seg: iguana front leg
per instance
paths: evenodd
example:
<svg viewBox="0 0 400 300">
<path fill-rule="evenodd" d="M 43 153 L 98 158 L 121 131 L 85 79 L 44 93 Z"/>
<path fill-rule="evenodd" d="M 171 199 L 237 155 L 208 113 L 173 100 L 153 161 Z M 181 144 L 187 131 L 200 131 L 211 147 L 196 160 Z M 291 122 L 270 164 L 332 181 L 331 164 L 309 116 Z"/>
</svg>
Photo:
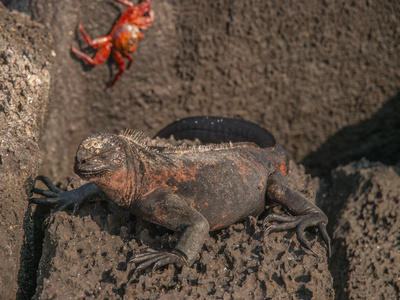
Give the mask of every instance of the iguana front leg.
<svg viewBox="0 0 400 300">
<path fill-rule="evenodd" d="M 173 263 L 179 266 L 188 265 L 192 265 L 201 249 L 208 234 L 210 227 L 208 222 L 204 216 L 190 206 L 178 196 L 162 188 L 160 188 L 153 192 L 140 201 L 133 207 L 142 218 L 167 228 L 181 233 L 179 240 L 174 248 L 170 251 L 159 251 L 151 249 L 146 249 L 140 253 L 134 255 L 130 261 L 136 264 L 137 271 L 144 269 L 154 264 L 153 271 L 165 265 Z"/>
<path fill-rule="evenodd" d="M 88 183 L 76 189 L 69 191 L 64 191 L 55 186 L 49 178 L 45 176 L 39 176 L 35 179 L 42 181 L 50 190 L 46 190 L 37 188 L 33 188 L 33 193 L 45 196 L 45 198 L 31 198 L 30 201 L 37 204 L 52 204 L 58 206 L 56 211 L 66 210 L 65 209 L 71 206 L 73 207 L 73 213 L 75 213 L 81 204 L 85 202 L 89 197 L 102 193 L 102 191 L 93 183 Z"/>
<path fill-rule="evenodd" d="M 328 256 L 330 256 L 330 239 L 326 229 L 328 218 L 317 206 L 309 201 L 300 194 L 289 188 L 285 175 L 281 171 L 277 170 L 272 173 L 268 179 L 267 188 L 267 194 L 270 199 L 286 208 L 293 216 L 286 215 L 270 214 L 264 220 L 264 224 L 271 222 L 277 222 L 279 223 L 269 225 L 266 229 L 265 233 L 283 231 L 290 229 L 296 228 L 297 237 L 300 243 L 315 254 L 309 244 L 305 239 L 303 235 L 304 230 L 308 227 L 317 226 L 328 248 Z"/>
</svg>

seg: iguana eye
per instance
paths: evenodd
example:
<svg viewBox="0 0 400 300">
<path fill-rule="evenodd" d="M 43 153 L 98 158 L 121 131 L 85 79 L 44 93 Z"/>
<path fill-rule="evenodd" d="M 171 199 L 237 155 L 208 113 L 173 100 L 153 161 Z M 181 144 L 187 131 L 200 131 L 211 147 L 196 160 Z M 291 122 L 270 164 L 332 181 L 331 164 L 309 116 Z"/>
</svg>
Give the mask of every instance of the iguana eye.
<svg viewBox="0 0 400 300">
<path fill-rule="evenodd" d="M 98 150 L 97 148 L 94 152 L 95 154 L 99 154 L 100 152 L 99 148 Z"/>
</svg>

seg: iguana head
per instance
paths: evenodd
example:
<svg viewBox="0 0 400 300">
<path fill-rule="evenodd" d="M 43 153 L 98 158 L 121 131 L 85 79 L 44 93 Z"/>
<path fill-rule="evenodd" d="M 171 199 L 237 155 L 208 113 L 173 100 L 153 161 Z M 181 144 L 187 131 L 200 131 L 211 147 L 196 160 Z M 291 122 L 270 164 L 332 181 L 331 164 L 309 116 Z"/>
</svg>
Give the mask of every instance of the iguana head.
<svg viewBox="0 0 400 300">
<path fill-rule="evenodd" d="M 95 181 L 109 173 L 122 171 L 126 165 L 126 154 L 123 142 L 118 135 L 102 133 L 98 133 L 90 136 L 81 142 L 76 153 L 74 171 L 83 179 L 89 181 Z"/>
</svg>

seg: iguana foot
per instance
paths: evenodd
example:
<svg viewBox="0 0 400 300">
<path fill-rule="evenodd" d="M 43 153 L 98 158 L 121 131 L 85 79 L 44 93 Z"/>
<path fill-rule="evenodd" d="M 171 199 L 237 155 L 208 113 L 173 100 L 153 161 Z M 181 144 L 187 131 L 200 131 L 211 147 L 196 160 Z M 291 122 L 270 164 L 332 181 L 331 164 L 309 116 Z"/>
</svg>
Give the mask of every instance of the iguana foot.
<svg viewBox="0 0 400 300">
<path fill-rule="evenodd" d="M 48 204 L 57 205 L 55 212 L 64 210 L 72 206 L 74 215 L 81 203 L 85 201 L 88 196 L 98 193 L 100 190 L 92 183 L 86 184 L 79 188 L 71 191 L 64 191 L 55 186 L 49 178 L 45 176 L 39 176 L 35 179 L 42 181 L 50 190 L 46 190 L 37 188 L 33 188 L 33 193 L 44 196 L 46 198 L 31 198 L 30 201 L 37 204 Z"/>
<path fill-rule="evenodd" d="M 135 263 L 136 267 L 135 273 L 145 269 L 151 265 L 154 264 L 152 271 L 154 271 L 160 268 L 165 265 L 171 264 L 175 264 L 178 266 L 188 265 L 187 264 L 186 260 L 181 253 L 175 252 L 160 251 L 148 248 L 141 252 L 133 255 L 133 256 L 129 261 Z"/>
<path fill-rule="evenodd" d="M 314 255 L 318 256 L 312 249 L 310 245 L 306 240 L 303 235 L 304 230 L 309 227 L 316 226 L 318 227 L 320 232 L 327 247 L 328 253 L 329 258 L 331 254 L 330 239 L 326 229 L 326 219 L 325 215 L 321 216 L 321 214 L 317 212 L 298 216 L 282 215 L 273 213 L 269 215 L 264 219 L 263 224 L 263 228 L 265 228 L 264 234 L 268 234 L 272 232 L 286 231 L 287 230 L 296 228 L 296 234 L 299 241 L 302 246 L 311 251 Z M 279 223 L 271 224 L 267 226 L 265 225 L 270 222 L 277 222 Z"/>
</svg>

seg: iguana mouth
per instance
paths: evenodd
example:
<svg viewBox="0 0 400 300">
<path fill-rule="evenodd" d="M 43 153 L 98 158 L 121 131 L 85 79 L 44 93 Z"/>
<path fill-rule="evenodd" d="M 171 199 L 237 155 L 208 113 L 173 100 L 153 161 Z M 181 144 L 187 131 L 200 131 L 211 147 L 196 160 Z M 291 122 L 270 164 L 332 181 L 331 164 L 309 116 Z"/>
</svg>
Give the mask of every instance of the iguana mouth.
<svg viewBox="0 0 400 300">
<path fill-rule="evenodd" d="M 102 166 L 96 167 L 88 165 L 86 166 L 82 166 L 82 162 L 78 163 L 79 162 L 76 162 L 74 168 L 74 172 L 83 179 L 88 179 L 101 176 L 105 174 L 108 170 L 106 167 Z"/>
</svg>

